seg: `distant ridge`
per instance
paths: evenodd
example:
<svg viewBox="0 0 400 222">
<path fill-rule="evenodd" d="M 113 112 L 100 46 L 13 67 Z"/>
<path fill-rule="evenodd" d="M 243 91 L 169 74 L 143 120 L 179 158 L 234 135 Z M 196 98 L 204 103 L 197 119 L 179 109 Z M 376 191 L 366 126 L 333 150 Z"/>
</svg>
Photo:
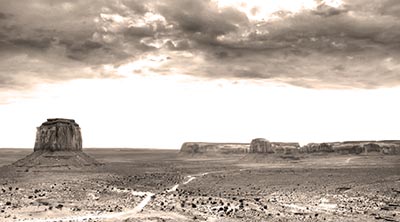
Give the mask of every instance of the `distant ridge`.
<svg viewBox="0 0 400 222">
<path fill-rule="evenodd" d="M 193 155 L 200 154 L 236 154 L 251 153 L 258 154 L 265 153 L 263 154 L 296 155 L 301 154 L 324 153 L 353 154 L 358 154 L 379 153 L 385 155 L 400 155 L 400 140 L 376 140 L 354 141 L 333 142 L 317 143 L 310 143 L 303 146 L 296 142 L 270 142 L 269 140 L 262 138 L 255 138 L 249 143 L 219 143 L 197 142 L 186 142 L 182 144 L 180 153 Z"/>
<path fill-rule="evenodd" d="M 210 153 L 217 154 L 219 153 L 224 154 L 236 154 L 245 153 L 248 151 L 250 144 L 248 143 L 221 143 L 199 142 L 186 142 L 181 145 L 180 153 L 185 154 L 206 154 Z"/>
</svg>

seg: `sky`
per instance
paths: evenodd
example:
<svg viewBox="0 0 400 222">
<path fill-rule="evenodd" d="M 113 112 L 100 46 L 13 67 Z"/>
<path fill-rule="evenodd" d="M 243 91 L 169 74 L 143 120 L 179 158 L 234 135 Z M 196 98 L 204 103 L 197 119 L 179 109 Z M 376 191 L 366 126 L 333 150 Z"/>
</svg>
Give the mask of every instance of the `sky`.
<svg viewBox="0 0 400 222">
<path fill-rule="evenodd" d="M 179 148 L 183 142 L 192 141 L 217 142 L 249 142 L 254 138 L 264 138 L 273 141 L 308 143 L 330 141 L 400 139 L 400 117 L 400 1 L 396 0 L 210 0 L 44 0 L 14 1 L 0 0 L 0 147 L 33 148 L 36 128 L 48 118 L 71 118 L 81 125 L 84 147 Z"/>
</svg>

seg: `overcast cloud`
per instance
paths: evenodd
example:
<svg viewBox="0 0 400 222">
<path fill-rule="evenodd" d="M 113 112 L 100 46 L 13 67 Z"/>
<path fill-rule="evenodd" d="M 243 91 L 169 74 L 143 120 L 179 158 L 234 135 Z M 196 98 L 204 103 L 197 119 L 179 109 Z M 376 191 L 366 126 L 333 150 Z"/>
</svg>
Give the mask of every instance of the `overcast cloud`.
<svg viewBox="0 0 400 222">
<path fill-rule="evenodd" d="M 116 0 L 78 1 L 54 0 L 10 1 L 0 0 L 0 89 L 16 89 L 29 87 L 41 82 L 62 81 L 81 78 L 115 78 L 121 76 L 116 70 L 124 64 L 145 58 L 163 58 L 159 65 L 142 70 L 133 70 L 130 75 L 146 75 L 145 70 L 165 75 L 176 73 L 208 78 L 251 79 L 274 81 L 310 88 L 375 88 L 400 86 L 400 0 L 348 0 L 338 7 L 332 7 L 320 1 L 318 7 L 294 13 L 289 11 L 276 11 L 270 19 L 256 21 L 235 7 L 219 7 L 216 2 L 203 0 L 164 0 L 156 1 Z M 259 9 L 254 8 L 254 14 Z"/>
</svg>

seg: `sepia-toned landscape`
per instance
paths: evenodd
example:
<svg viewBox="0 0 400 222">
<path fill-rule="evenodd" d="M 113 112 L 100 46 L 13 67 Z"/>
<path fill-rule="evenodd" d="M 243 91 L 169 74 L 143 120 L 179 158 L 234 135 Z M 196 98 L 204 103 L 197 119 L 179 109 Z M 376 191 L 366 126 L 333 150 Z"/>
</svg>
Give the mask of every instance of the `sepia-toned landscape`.
<svg viewBox="0 0 400 222">
<path fill-rule="evenodd" d="M 400 0 L 78 0 L 0 0 L 0 222 L 282 222 L 400 222 Z"/>
<path fill-rule="evenodd" d="M 294 148 L 286 146 L 296 143 L 271 143 L 264 139 L 254 139 L 251 144 L 184 143 L 181 150 L 139 149 L 86 149 L 82 153 L 80 127 L 73 120 L 61 119 L 48 119 L 38 130 L 34 153 L 26 149 L 1 149 L 0 191 L 0 221 L 168 221 L 399 221 L 400 185 L 400 167 L 399 142 L 391 141 L 393 153 L 382 153 L 374 143 L 369 142 L 362 147 L 375 147 L 372 151 L 340 153 L 328 150 L 326 144 L 322 150 L 306 148 L 307 152 L 300 152 L 303 148 Z M 356 150 L 361 147 L 354 146 L 355 141 L 349 150 Z"/>
<path fill-rule="evenodd" d="M 399 221 L 400 183 L 399 171 L 400 165 L 399 156 L 369 155 L 326 155 L 304 156 L 297 160 L 284 159 L 277 157 L 248 155 L 218 156 L 185 156 L 174 150 L 106 149 L 91 149 L 84 151 L 105 164 L 95 167 L 28 168 L 2 167 L 0 179 L 1 189 L 0 197 L 1 221 L 88 221 L 90 217 L 94 221 L 361 221 Z M 1 150 L 2 164 L 9 163 L 31 152 L 27 150 L 7 149 Z"/>
</svg>

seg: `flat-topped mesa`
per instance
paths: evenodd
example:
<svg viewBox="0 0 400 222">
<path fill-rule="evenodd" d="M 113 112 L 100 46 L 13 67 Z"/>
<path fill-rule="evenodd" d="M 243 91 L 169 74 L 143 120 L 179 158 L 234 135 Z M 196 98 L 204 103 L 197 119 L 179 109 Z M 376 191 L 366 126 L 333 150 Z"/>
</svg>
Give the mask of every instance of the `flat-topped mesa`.
<svg viewBox="0 0 400 222">
<path fill-rule="evenodd" d="M 249 148 L 249 144 L 247 143 L 218 143 L 198 142 L 186 142 L 181 145 L 180 153 L 185 154 L 240 154 L 247 153 Z"/>
<path fill-rule="evenodd" d="M 37 127 L 36 140 L 35 142 L 34 151 L 82 151 L 82 140 L 81 131 L 79 125 L 72 119 L 52 118 L 43 123 L 40 127 Z"/>
<path fill-rule="evenodd" d="M 384 140 L 380 141 L 347 141 L 341 142 L 319 143 L 310 143 L 300 148 L 300 153 L 323 153 L 332 152 L 342 154 L 356 154 L 379 153 L 389 155 L 396 155 L 400 154 L 400 140 Z"/>
<path fill-rule="evenodd" d="M 271 142 L 263 138 L 256 138 L 251 141 L 250 148 L 250 153 L 268 153 L 287 154 L 297 153 L 300 147 L 299 143 L 276 142 Z"/>
<path fill-rule="evenodd" d="M 62 123 L 73 124 L 78 127 L 80 126 L 75 122 L 76 121 L 72 119 L 60 118 L 50 118 L 45 122 L 41 124 L 44 125 L 51 125 L 57 123 Z"/>
</svg>

